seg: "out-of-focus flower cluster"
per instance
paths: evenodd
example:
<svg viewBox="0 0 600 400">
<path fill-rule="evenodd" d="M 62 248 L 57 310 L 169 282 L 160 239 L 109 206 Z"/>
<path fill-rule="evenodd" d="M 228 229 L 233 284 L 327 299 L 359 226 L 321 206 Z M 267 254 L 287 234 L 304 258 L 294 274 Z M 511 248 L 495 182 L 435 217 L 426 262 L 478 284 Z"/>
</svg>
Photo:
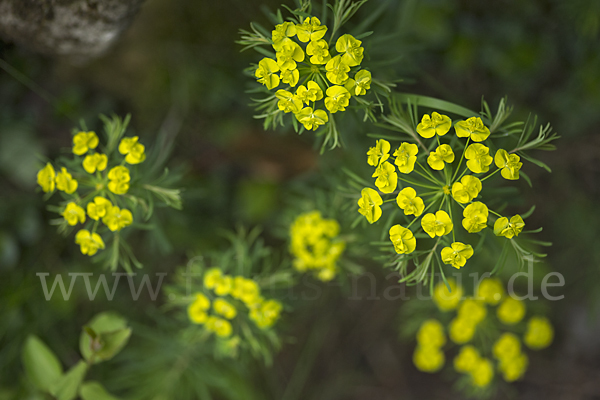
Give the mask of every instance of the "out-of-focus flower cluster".
<svg viewBox="0 0 600 400">
<path fill-rule="evenodd" d="M 213 333 L 230 348 L 231 352 L 235 352 L 242 336 L 242 330 L 247 328 L 247 321 L 251 321 L 256 326 L 262 330 L 266 330 L 272 327 L 279 319 L 282 308 L 281 302 L 271 299 L 265 299 L 262 294 L 258 283 L 254 280 L 240 276 L 233 276 L 225 274 L 218 268 L 211 268 L 203 274 L 203 292 L 194 293 L 193 300 L 188 306 L 188 316 L 190 321 L 195 324 L 202 325 L 207 333 Z"/>
<path fill-rule="evenodd" d="M 528 360 L 526 353 L 522 351 L 521 341 L 532 350 L 538 350 L 548 347 L 553 339 L 553 329 L 548 319 L 542 316 L 531 316 L 523 328 L 526 311 L 526 306 L 524 302 L 506 294 L 500 279 L 486 278 L 480 282 L 473 296 L 465 297 L 463 290 L 452 278 L 448 280 L 449 291 L 445 283 L 441 282 L 436 285 L 433 295 L 433 300 L 441 314 L 439 319 L 428 319 L 422 323 L 416 337 L 418 343 L 413 356 L 414 365 L 421 371 L 432 373 L 441 370 L 446 360 L 444 351 L 456 354 L 453 359 L 453 367 L 456 372 L 467 375 L 473 388 L 483 390 L 493 382 L 496 369 L 506 382 L 512 382 L 521 378 L 527 370 Z M 456 315 L 445 325 L 439 320 L 448 320 L 448 312 Z"/>
<path fill-rule="evenodd" d="M 328 281 L 334 278 L 338 270 L 337 263 L 345 248 L 346 243 L 338 238 L 340 227 L 338 221 L 331 219 L 323 219 L 319 211 L 313 211 L 298 216 L 290 227 L 290 235 L 291 241 L 290 250 L 294 257 L 293 264 L 296 270 L 301 272 L 308 271 L 313 271 L 318 279 L 324 281 Z"/>
</svg>

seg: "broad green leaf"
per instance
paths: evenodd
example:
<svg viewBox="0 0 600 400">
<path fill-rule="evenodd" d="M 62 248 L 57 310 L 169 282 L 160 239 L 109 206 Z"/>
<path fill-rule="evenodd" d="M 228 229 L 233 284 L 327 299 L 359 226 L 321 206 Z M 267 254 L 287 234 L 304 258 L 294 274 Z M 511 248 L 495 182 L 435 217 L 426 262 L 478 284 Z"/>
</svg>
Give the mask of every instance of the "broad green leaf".
<svg viewBox="0 0 600 400">
<path fill-rule="evenodd" d="M 93 381 L 89 381 L 82 384 L 79 393 L 83 400 L 118 400 L 117 398 L 108 393 L 100 383 Z"/>
<path fill-rule="evenodd" d="M 127 321 L 118 314 L 110 312 L 103 312 L 94 317 L 87 326 L 85 326 L 80 337 L 80 350 L 83 357 L 87 360 L 92 360 L 96 363 L 110 359 L 120 351 L 127 342 L 131 334 L 131 329 L 127 328 Z"/>
<path fill-rule="evenodd" d="M 40 389 L 48 392 L 53 384 L 62 377 L 63 371 L 62 366 L 53 352 L 36 336 L 30 335 L 25 342 L 22 353 L 22 360 L 27 374 L 35 386 Z"/>
<path fill-rule="evenodd" d="M 76 398 L 79 387 L 85 376 L 88 366 L 84 361 L 80 361 L 57 381 L 51 390 L 51 394 L 59 400 L 72 400 Z"/>
</svg>

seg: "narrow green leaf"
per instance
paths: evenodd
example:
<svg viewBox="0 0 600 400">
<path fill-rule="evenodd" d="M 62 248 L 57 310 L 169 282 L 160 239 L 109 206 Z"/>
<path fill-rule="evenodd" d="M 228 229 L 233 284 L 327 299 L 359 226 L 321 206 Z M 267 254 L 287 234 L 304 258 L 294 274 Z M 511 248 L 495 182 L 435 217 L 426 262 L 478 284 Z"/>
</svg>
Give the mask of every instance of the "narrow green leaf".
<svg viewBox="0 0 600 400">
<path fill-rule="evenodd" d="M 404 93 L 400 93 L 395 96 L 399 101 L 406 103 L 410 102 L 416 105 L 430 108 L 459 115 L 466 118 L 479 115 L 479 113 L 455 104 L 442 100 L 426 96 Z"/>
</svg>

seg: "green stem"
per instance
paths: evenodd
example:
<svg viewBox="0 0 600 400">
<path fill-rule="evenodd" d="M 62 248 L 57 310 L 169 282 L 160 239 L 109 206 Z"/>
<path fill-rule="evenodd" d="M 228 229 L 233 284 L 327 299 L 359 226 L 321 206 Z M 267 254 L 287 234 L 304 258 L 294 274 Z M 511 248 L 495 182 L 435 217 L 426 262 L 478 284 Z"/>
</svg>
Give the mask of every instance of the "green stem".
<svg viewBox="0 0 600 400">
<path fill-rule="evenodd" d="M 443 186 L 441 182 L 437 179 L 433 175 L 430 171 L 423 167 L 423 166 L 420 162 L 416 161 L 417 165 L 427 174 L 428 174 L 431 179 L 428 179 L 434 183 L 438 184 L 441 186 Z M 422 174 L 417 171 L 414 172 L 418 172 L 422 177 L 424 175 Z"/>
<path fill-rule="evenodd" d="M 453 225 L 452 230 L 453 243 L 454 242 L 456 242 L 455 235 L 455 225 L 453 219 L 451 202 L 449 200 L 448 203 L 448 209 L 450 218 Z M 445 195 L 446 198 L 449 195 Z"/>
<path fill-rule="evenodd" d="M 470 136 L 467 140 L 462 153 L 461 158 L 458 165 L 452 178 L 452 181 L 454 181 L 454 179 L 460 168 L 460 167 L 465 155 L 467 146 L 468 146 L 470 140 Z"/>
<path fill-rule="evenodd" d="M 502 169 L 499 168 L 497 169 L 493 172 L 485 177 L 481 179 L 481 183 L 482 182 L 496 174 L 496 173 Z"/>
<path fill-rule="evenodd" d="M 428 185 L 423 184 L 415 182 L 412 181 L 402 177 L 398 176 L 398 179 L 404 182 L 408 183 L 412 185 L 418 186 L 430 189 L 439 189 L 439 187 Z"/>
</svg>

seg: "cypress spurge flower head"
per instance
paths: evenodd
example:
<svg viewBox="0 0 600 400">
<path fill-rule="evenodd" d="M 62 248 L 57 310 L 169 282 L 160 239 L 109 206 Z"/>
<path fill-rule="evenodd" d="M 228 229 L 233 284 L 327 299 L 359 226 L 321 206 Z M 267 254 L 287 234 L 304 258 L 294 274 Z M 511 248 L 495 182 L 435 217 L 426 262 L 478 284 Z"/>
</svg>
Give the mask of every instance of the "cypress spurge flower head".
<svg viewBox="0 0 600 400">
<path fill-rule="evenodd" d="M 444 136 L 450 129 L 452 125 L 452 120 L 448 116 L 433 112 L 430 117 L 428 114 L 424 114 L 421 121 L 416 128 L 417 133 L 424 138 L 433 138 L 436 134 L 439 136 Z"/>
<path fill-rule="evenodd" d="M 520 215 L 514 215 L 510 220 L 506 217 L 498 218 L 494 224 L 494 234 L 497 236 L 502 236 L 511 239 L 519 235 L 523 229 L 525 225 L 524 221 Z"/>
<path fill-rule="evenodd" d="M 444 263 L 452 266 L 457 269 L 461 268 L 465 265 L 467 260 L 473 255 L 473 249 L 470 245 L 458 242 L 453 242 L 450 247 L 444 247 L 441 251 L 441 258 Z"/>
<path fill-rule="evenodd" d="M 406 174 L 411 173 L 414 169 L 415 163 L 417 159 L 418 149 L 417 145 L 408 143 L 402 143 L 399 148 L 394 151 L 393 155 L 395 158 L 394 164 L 398 167 L 399 172 Z M 372 164 L 369 162 L 370 166 L 375 164 Z"/>
<path fill-rule="evenodd" d="M 364 188 L 361 192 L 361 197 L 358 201 L 359 213 L 363 215 L 367 220 L 371 224 L 377 221 L 381 217 L 382 213 L 381 207 L 380 207 L 383 203 L 381 196 L 374 190 L 370 188 Z"/>
<path fill-rule="evenodd" d="M 501 169 L 501 173 L 502 177 L 508 180 L 519 180 L 519 171 L 523 164 L 520 161 L 520 157 L 515 154 L 509 154 L 505 149 L 499 149 L 496 153 L 494 160 L 497 167 Z"/>
<path fill-rule="evenodd" d="M 400 225 L 395 225 L 390 228 L 389 233 L 390 239 L 394 247 L 395 251 L 399 254 L 408 254 L 414 251 L 416 247 L 416 240 L 413 234 L 409 229 L 405 228 Z"/>
<path fill-rule="evenodd" d="M 55 171 L 53 167 L 50 163 L 47 163 L 45 167 L 40 170 L 37 175 L 37 182 L 45 193 L 54 191 L 55 187 L 55 181 L 56 175 Z"/>
<path fill-rule="evenodd" d="M 368 158 L 367 161 L 369 165 L 377 167 L 378 166 L 389 158 L 389 154 L 391 147 L 389 142 L 383 139 L 377 140 L 377 141 L 375 146 L 370 148 L 367 153 Z"/>
<path fill-rule="evenodd" d="M 458 137 L 466 138 L 470 138 L 473 142 L 481 142 L 487 139 L 490 134 L 490 130 L 482 122 L 481 118 L 477 117 L 472 117 L 464 121 L 460 121 L 456 122 L 454 126 Z"/>
<path fill-rule="evenodd" d="M 323 125 L 328 129 L 324 144 L 330 141 L 339 144 L 339 136 L 333 114 L 345 112 L 354 98 L 357 105 L 372 114 L 368 101 L 358 100 L 358 96 L 363 96 L 370 92 L 373 79 L 370 71 L 360 67 L 364 58 L 364 49 L 361 41 L 349 34 L 342 34 L 333 42 L 334 37 L 326 37 L 330 30 L 315 16 L 304 16 L 300 18 L 300 13 L 294 13 L 299 23 L 295 24 L 290 21 L 283 22 L 275 26 L 271 33 L 271 44 L 275 54 L 275 59 L 268 57 L 261 59 L 253 72 L 258 82 L 264 85 L 268 91 L 274 90 L 278 92 L 276 98 L 266 98 L 257 102 L 257 109 L 261 111 L 260 118 L 266 118 L 265 127 L 283 125 L 283 116 L 278 112 L 293 113 L 306 130 L 316 130 Z M 267 44 L 268 38 L 256 33 L 245 37 L 254 43 L 251 47 Z M 300 105 L 288 97 L 282 100 L 282 91 L 293 93 L 297 85 L 295 96 L 301 101 Z M 341 27 L 336 25 L 336 31 Z M 296 129 L 298 124 L 293 122 Z"/>
<path fill-rule="evenodd" d="M 103 140 L 97 136 L 95 132 L 84 129 L 73 132 L 73 145 L 71 149 L 71 160 L 65 160 L 63 156 L 53 163 L 48 162 L 37 174 L 37 181 L 49 198 L 57 188 L 60 192 L 61 200 L 58 206 L 48 206 L 49 210 L 59 213 L 62 218 L 55 220 L 60 233 L 71 234 L 75 225 L 82 224 L 75 235 L 75 243 L 79 245 L 82 254 L 90 256 L 99 255 L 93 259 L 103 261 L 104 267 L 114 270 L 121 264 L 129 273 L 132 265 L 142 268 L 124 238 L 119 236 L 120 231 L 133 225 L 135 217 L 140 219 L 142 215 L 134 216 L 135 208 L 146 213 L 145 220 L 151 218 L 155 202 L 179 208 L 181 203 L 178 190 L 163 188 L 159 184 L 167 178 L 167 173 L 157 180 L 151 177 L 141 164 L 146 160 L 145 148 L 137 136 L 125 137 L 129 117 L 123 120 L 115 116 L 111 119 L 101 116 L 105 126 Z M 110 256 L 101 251 L 106 248 L 105 241 L 111 246 Z M 125 164 L 137 165 L 130 170 Z"/>
<path fill-rule="evenodd" d="M 492 163 L 493 159 L 489 154 L 489 148 L 479 143 L 469 145 L 465 152 L 465 158 L 468 160 L 466 164 L 470 171 L 474 173 L 484 173 L 489 171 L 489 167 Z"/>
<path fill-rule="evenodd" d="M 290 227 L 290 251 L 294 257 L 293 264 L 295 269 L 300 272 L 311 271 L 319 279 L 323 281 L 328 281 L 334 278 L 338 271 L 338 261 L 345 249 L 346 243 L 338 237 L 340 229 L 339 223 L 333 219 L 323 219 L 319 211 L 313 211 L 307 213 L 301 214 L 296 218 Z"/>
</svg>

